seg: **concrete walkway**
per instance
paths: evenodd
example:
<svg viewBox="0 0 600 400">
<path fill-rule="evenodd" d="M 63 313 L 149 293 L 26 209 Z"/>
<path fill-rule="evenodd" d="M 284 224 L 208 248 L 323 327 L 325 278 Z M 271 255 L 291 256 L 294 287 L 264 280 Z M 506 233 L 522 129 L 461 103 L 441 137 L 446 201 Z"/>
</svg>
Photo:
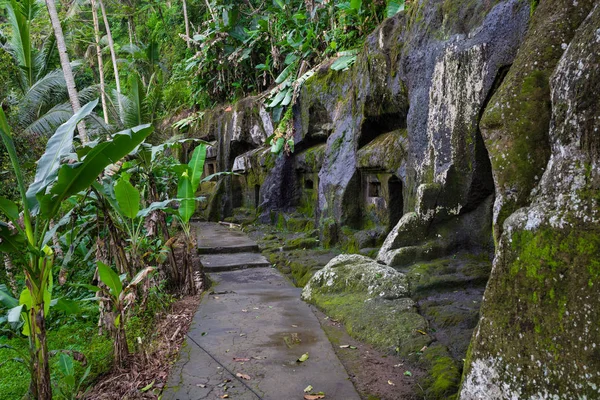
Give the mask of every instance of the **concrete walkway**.
<svg viewBox="0 0 600 400">
<path fill-rule="evenodd" d="M 351 400 L 360 399 L 310 307 L 300 300 L 300 289 L 293 287 L 276 269 L 262 267 L 223 272 L 208 273 L 215 284 L 204 298 L 195 316 L 179 360 L 173 367 L 168 385 L 162 398 L 166 400 L 217 399 L 227 398 L 248 400 L 261 399 L 285 400 L 304 399 L 304 388 L 312 385 L 314 393 L 323 392 L 326 399 Z M 304 362 L 297 361 L 305 352 L 310 357 Z M 203 225 L 202 229 L 210 229 L 210 225 Z M 199 241 L 199 246 L 206 244 Z"/>
</svg>

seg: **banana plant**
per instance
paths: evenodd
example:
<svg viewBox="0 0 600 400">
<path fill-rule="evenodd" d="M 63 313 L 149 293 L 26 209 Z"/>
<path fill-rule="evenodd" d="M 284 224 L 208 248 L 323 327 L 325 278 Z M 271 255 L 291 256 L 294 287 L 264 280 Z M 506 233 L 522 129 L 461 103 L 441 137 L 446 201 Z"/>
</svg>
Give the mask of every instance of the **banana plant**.
<svg viewBox="0 0 600 400">
<path fill-rule="evenodd" d="M 106 315 L 107 320 L 113 339 L 113 361 L 116 367 L 123 367 L 127 360 L 129 353 L 125 329 L 126 315 L 125 311 L 127 304 L 135 294 L 135 288 L 156 269 L 153 267 L 147 267 L 142 270 L 132 279 L 130 283 L 124 286 L 123 282 L 125 276 L 120 276 L 111 268 L 98 260 L 97 264 L 99 277 L 106 287 L 99 287 L 86 285 L 89 290 L 102 293 L 100 297 L 96 296 L 89 300 L 97 300 L 108 301 L 111 305 L 110 311 Z"/>
<path fill-rule="evenodd" d="M 204 165 L 206 157 L 207 147 L 204 143 L 200 143 L 195 149 L 188 164 L 181 164 L 183 171 L 179 179 L 178 185 L 177 196 L 179 199 L 179 207 L 177 217 L 184 233 L 186 248 L 183 253 L 184 285 L 188 294 L 192 295 L 196 294 L 196 286 L 194 280 L 194 272 L 189 257 L 189 253 L 193 245 L 193 241 L 191 235 L 191 226 L 190 221 L 196 210 L 196 198 L 195 194 L 200 184 L 202 175 L 204 170 Z"/>
<path fill-rule="evenodd" d="M 0 137 L 7 150 L 16 178 L 21 199 L 20 209 L 16 203 L 6 198 L 0 198 L 0 215 L 5 216 L 0 223 L 0 252 L 8 252 L 26 258 L 22 264 L 25 278 L 25 288 L 19 298 L 19 302 L 8 314 L 20 316 L 24 322 L 23 332 L 29 339 L 29 362 L 31 377 L 30 398 L 47 400 L 52 397 L 45 322 L 48 316 L 52 299 L 52 272 L 54 261 L 53 252 L 47 244 L 49 239 L 47 235 L 51 221 L 58 215 L 64 202 L 71 196 L 88 189 L 105 167 L 120 160 L 142 142 L 152 132 L 149 125 L 133 128 L 113 135 L 112 139 L 97 143 L 93 148 L 87 148 L 70 163 L 64 163 L 63 159 L 73 152 L 73 136 L 77 124 L 90 114 L 97 104 L 97 100 L 84 106 L 64 124 L 60 126 L 48 142 L 45 153 L 38 162 L 34 183 L 26 190 L 11 131 L 4 113 L 0 106 Z"/>
</svg>

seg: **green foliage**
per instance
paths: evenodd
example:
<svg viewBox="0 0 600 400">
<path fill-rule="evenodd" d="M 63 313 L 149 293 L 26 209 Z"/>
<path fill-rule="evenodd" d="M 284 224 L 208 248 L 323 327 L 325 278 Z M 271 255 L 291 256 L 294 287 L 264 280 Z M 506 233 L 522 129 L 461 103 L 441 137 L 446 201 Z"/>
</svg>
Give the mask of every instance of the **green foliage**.
<svg viewBox="0 0 600 400">
<path fill-rule="evenodd" d="M 191 39 L 198 53 L 186 61 L 186 69 L 193 79 L 195 102 L 205 107 L 217 102 L 229 101 L 249 94 L 263 91 L 275 84 L 278 88 L 271 102 L 272 107 L 290 105 L 294 90 L 292 84 L 324 59 L 338 52 L 358 48 L 364 39 L 383 18 L 385 3 L 378 1 L 317 2 L 309 3 L 298 0 L 284 0 L 277 2 L 263 2 L 255 1 L 243 2 L 227 1 L 214 5 L 202 15 L 202 22 L 195 25 L 203 27 Z"/>
</svg>

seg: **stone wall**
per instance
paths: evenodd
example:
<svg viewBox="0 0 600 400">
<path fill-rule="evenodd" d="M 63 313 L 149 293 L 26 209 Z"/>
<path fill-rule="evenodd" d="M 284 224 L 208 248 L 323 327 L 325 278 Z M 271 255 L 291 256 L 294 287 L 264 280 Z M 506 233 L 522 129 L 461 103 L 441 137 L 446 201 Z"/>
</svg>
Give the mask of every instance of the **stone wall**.
<svg viewBox="0 0 600 400">
<path fill-rule="evenodd" d="M 332 71 L 327 63 L 304 85 L 293 107 L 295 154 L 275 158 L 263 142 L 273 131 L 273 122 L 256 98 L 207 112 L 194 136 L 216 141 L 218 170 L 234 170 L 241 175 L 220 180 L 206 212 L 211 219 L 224 219 L 237 207 L 254 208 L 263 222 L 273 222 L 286 213 L 300 213 L 319 229 L 323 244 L 355 240 L 367 230 L 374 239 L 367 246 L 382 245 L 376 260 L 399 269 L 416 262 L 451 256 L 462 250 L 496 254 L 481 310 L 481 317 L 467 356 L 460 399 L 600 398 L 600 209 L 600 9 L 594 0 L 544 0 L 539 3 L 525 0 L 420 0 L 411 3 L 408 11 L 386 20 L 369 37 L 354 66 L 346 71 Z"/>
</svg>

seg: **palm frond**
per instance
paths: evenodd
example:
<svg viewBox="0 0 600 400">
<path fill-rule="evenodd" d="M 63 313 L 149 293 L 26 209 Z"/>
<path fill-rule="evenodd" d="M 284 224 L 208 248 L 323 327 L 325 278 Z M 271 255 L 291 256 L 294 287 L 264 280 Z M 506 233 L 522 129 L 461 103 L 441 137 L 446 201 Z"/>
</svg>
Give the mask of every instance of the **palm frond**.
<svg viewBox="0 0 600 400">
<path fill-rule="evenodd" d="M 25 94 L 18 111 L 18 117 L 19 123 L 22 127 L 30 125 L 42 115 L 44 111 L 58 103 L 62 103 L 67 97 L 67 90 L 63 72 L 59 69 L 50 72 L 35 83 Z"/>
<path fill-rule="evenodd" d="M 145 102 L 145 94 L 144 87 L 138 74 L 132 74 L 129 79 L 130 91 L 128 98 L 128 105 L 123 104 L 123 114 L 124 112 L 123 120 L 126 128 L 128 128 L 144 124 L 146 121 Z"/>
<path fill-rule="evenodd" d="M 39 12 L 41 8 L 40 2 L 34 0 L 9 0 L 2 3 L 6 10 L 9 23 L 12 29 L 9 48 L 19 67 L 23 73 L 20 80 L 20 88 L 24 94 L 34 82 L 36 74 L 35 65 L 36 50 L 33 46 L 29 27 L 31 22 Z"/>
<path fill-rule="evenodd" d="M 66 14 L 66 19 L 71 19 L 80 14 L 85 7 L 89 4 L 89 0 L 73 0 Z"/>
<path fill-rule="evenodd" d="M 24 132 L 28 134 L 33 134 L 43 136 L 49 136 L 53 134 L 59 126 L 67 121 L 73 114 L 72 108 L 70 103 L 63 103 L 55 106 L 38 119 L 34 121 L 24 129 Z"/>
<path fill-rule="evenodd" d="M 58 51 L 56 44 L 56 39 L 53 33 L 44 41 L 42 51 L 37 54 L 35 60 L 35 64 L 37 72 L 36 77 L 36 81 L 40 79 L 50 72 L 52 67 L 51 62 L 54 58 Z"/>
</svg>

